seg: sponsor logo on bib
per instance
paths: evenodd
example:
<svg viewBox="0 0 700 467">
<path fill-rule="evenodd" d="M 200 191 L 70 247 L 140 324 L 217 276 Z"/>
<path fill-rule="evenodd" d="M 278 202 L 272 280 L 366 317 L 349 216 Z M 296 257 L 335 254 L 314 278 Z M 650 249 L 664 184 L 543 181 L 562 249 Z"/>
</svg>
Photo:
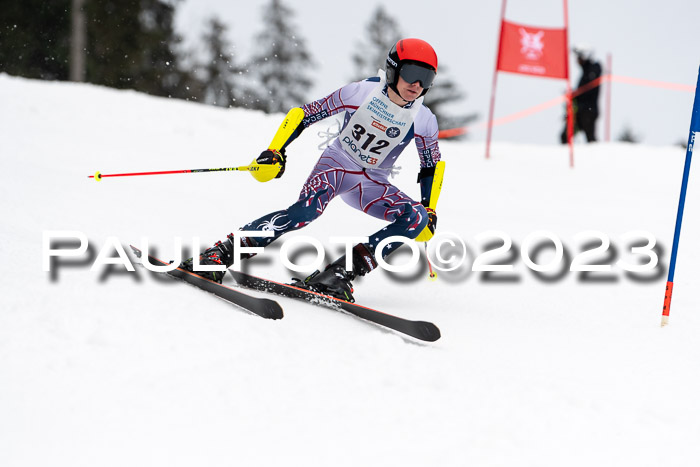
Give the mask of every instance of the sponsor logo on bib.
<svg viewBox="0 0 700 467">
<path fill-rule="evenodd" d="M 376 128 L 382 131 L 386 131 L 387 129 L 387 127 L 379 122 L 375 120 L 373 120 L 371 125 Z"/>
<path fill-rule="evenodd" d="M 391 127 L 387 129 L 385 133 L 388 137 L 393 138 L 395 138 L 399 136 L 400 134 L 400 129 L 396 127 Z"/>
</svg>

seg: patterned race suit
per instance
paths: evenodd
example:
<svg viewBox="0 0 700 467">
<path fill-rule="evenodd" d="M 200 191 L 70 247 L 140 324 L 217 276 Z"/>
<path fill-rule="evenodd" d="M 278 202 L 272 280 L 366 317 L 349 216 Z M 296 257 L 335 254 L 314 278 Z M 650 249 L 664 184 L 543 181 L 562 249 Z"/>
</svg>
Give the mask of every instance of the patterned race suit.
<svg viewBox="0 0 700 467">
<path fill-rule="evenodd" d="M 259 246 L 266 246 L 285 233 L 302 228 L 319 217 L 333 198 L 338 196 L 349 205 L 370 215 L 391 222 L 388 226 L 369 236 L 369 244 L 373 253 L 378 243 L 385 238 L 396 235 L 414 239 L 427 224 L 428 218 L 425 208 L 389 182 L 388 177 L 396 160 L 413 137 L 417 147 L 421 168 L 432 168 L 441 158 L 438 146 L 438 128 L 436 118 L 428 108 L 422 105 L 422 98 L 406 105 L 403 109 L 420 106 L 412 111 L 413 121 L 406 125 L 401 140 L 390 141 L 399 130 L 395 127 L 384 128 L 373 117 L 371 131 L 382 130 L 389 151 L 375 161 L 376 167 L 363 167 L 344 147 L 341 140 L 344 132 L 326 148 L 303 186 L 297 201 L 286 209 L 270 213 L 244 226 L 241 230 L 252 231 L 268 230 L 274 232 L 274 237 L 257 238 L 253 241 Z M 391 110 L 379 101 L 388 101 L 387 86 L 381 76 L 346 85 L 324 98 L 303 106 L 305 116 L 300 129 L 286 142 L 285 147 L 305 128 L 318 121 L 341 112 L 346 112 L 343 129 L 365 130 L 354 124 L 360 117 L 350 120 L 359 109 L 364 110 L 363 103 L 373 100 Z M 429 198 L 431 180 L 426 183 L 421 182 L 421 192 L 424 199 Z M 391 253 L 396 245 L 391 244 L 382 251 L 384 257 Z M 361 145 L 363 139 L 355 141 L 349 136 L 346 141 Z M 380 98 L 368 99 L 371 95 L 380 93 Z M 354 131 L 355 137 L 362 138 L 361 132 Z M 365 139 L 363 147 L 370 147 Z"/>
</svg>

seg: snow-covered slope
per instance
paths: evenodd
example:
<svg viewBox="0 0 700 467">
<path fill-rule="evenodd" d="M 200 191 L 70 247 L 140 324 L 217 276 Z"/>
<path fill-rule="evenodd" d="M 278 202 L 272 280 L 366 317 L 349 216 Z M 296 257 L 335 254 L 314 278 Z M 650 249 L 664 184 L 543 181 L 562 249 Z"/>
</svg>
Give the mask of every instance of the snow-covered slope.
<svg viewBox="0 0 700 467">
<path fill-rule="evenodd" d="M 283 116 L 214 108 L 86 85 L 29 81 L 0 75 L 0 200 L 0 255 L 3 260 L 0 321 L 0 455 L 2 466 L 256 466 L 287 465 L 544 466 L 697 465 L 700 460 L 699 302 L 697 293 L 700 225 L 700 196 L 691 173 L 670 326 L 658 328 L 685 152 L 682 148 L 613 144 L 578 145 L 575 169 L 569 167 L 566 147 L 495 144 L 487 161 L 482 143 L 441 143 L 447 171 L 439 207 L 439 231 L 452 234 L 467 243 L 465 265 L 429 282 L 425 263 L 404 274 L 377 271 L 355 283 L 357 302 L 411 319 L 433 320 L 444 334 L 436 344 L 421 344 L 340 313 L 280 298 L 286 317 L 275 323 L 246 314 L 196 289 L 117 266 L 90 268 L 97 254 L 114 238 L 124 247 L 146 236 L 162 257 L 172 257 L 176 236 L 188 243 L 196 236 L 208 245 L 264 213 L 291 205 L 319 153 L 317 132 L 331 125 L 321 121 L 291 146 L 286 176 L 265 185 L 237 172 L 104 179 L 100 184 L 86 177 L 98 170 L 107 173 L 223 167 L 246 164 L 267 145 Z M 565 263 L 600 244 L 595 235 L 609 236 L 611 248 L 586 262 L 612 265 L 611 271 L 584 275 L 562 267 L 538 277 L 520 255 L 526 249 L 539 265 L 552 261 L 554 249 L 527 243 L 527 236 L 543 230 L 562 241 Z M 317 237 L 333 257 L 341 248 L 328 242 L 331 236 L 371 234 L 381 224 L 336 200 L 317 222 L 295 234 Z M 42 238 L 48 231 L 82 231 L 91 248 L 78 259 L 63 259 L 49 272 L 42 271 Z M 646 263 L 645 254 L 634 254 L 624 234 L 636 231 L 656 237 L 661 261 L 650 273 L 630 275 L 617 262 Z M 494 262 L 514 264 L 513 272 L 485 275 L 470 268 L 485 246 L 494 249 L 501 234 L 511 238 L 514 246 Z M 247 265 L 249 272 L 282 280 L 293 274 L 281 265 L 277 244 Z M 400 160 L 403 169 L 394 182 L 417 197 L 416 151 L 410 147 Z M 310 262 L 313 255 L 301 252 L 296 262 Z"/>
</svg>

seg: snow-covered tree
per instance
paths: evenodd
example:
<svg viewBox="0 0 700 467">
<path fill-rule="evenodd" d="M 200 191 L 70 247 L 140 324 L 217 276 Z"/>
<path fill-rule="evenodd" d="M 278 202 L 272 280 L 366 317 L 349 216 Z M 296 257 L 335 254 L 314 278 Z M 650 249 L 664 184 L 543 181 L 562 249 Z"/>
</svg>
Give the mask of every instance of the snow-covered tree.
<svg viewBox="0 0 700 467">
<path fill-rule="evenodd" d="M 263 20 L 264 28 L 256 37 L 257 50 L 251 61 L 249 70 L 255 86 L 260 94 L 247 96 L 247 103 L 251 106 L 269 113 L 278 112 L 286 112 L 291 108 L 305 103 L 307 99 L 307 91 L 314 84 L 308 73 L 313 65 L 313 61 L 297 28 L 290 23 L 294 12 L 279 0 L 271 0 L 263 9 Z"/>
<path fill-rule="evenodd" d="M 211 18 L 207 24 L 207 28 L 202 37 L 205 49 L 204 60 L 200 68 L 204 75 L 199 77 L 203 82 L 203 99 L 205 103 L 225 107 L 235 106 L 237 94 L 239 90 L 239 80 L 242 70 L 236 66 L 233 45 L 227 37 L 227 26 L 215 18 Z"/>
<path fill-rule="evenodd" d="M 355 53 L 351 56 L 356 69 L 353 80 L 361 80 L 372 76 L 376 76 L 377 69 L 384 69 L 388 52 L 397 41 L 403 37 L 397 21 L 387 13 L 383 6 L 380 5 L 374 12 L 371 17 L 365 28 L 364 40 L 359 42 Z"/>
<path fill-rule="evenodd" d="M 365 29 L 366 33 L 364 41 L 360 42 L 357 49 L 352 58 L 356 68 L 354 80 L 360 80 L 372 76 L 376 76 L 377 69 L 385 69 L 387 54 L 397 41 L 404 37 L 397 20 L 388 14 L 383 6 L 379 6 L 372 15 Z M 425 96 L 424 103 L 435 114 L 441 129 L 449 129 L 462 127 L 477 118 L 476 114 L 451 115 L 445 108 L 449 106 L 453 107 L 464 100 L 464 93 L 459 90 L 458 84 L 453 81 L 446 72 L 447 68 L 444 64 L 444 57 L 440 57 L 438 49 L 439 65 L 438 75 L 433 86 Z"/>
</svg>

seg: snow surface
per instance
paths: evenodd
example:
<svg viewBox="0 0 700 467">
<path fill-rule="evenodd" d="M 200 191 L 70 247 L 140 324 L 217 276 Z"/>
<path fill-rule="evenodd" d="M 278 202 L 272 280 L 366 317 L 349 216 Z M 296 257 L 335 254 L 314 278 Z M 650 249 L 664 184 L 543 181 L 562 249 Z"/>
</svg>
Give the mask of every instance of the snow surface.
<svg viewBox="0 0 700 467">
<path fill-rule="evenodd" d="M 317 132 L 331 125 L 323 121 L 305 132 L 290 150 L 285 178 L 264 184 L 237 172 L 105 179 L 98 183 L 86 177 L 97 171 L 112 173 L 246 165 L 269 141 L 283 116 L 217 108 L 86 85 L 32 81 L 0 75 L 0 140 L 2 219 L 0 223 L 0 255 L 3 261 L 0 325 L 0 464 L 4 466 L 355 466 L 359 465 L 446 466 L 687 466 L 700 464 L 700 319 L 698 315 L 700 200 L 692 172 L 688 195 L 669 327 L 659 326 L 685 152 L 682 148 L 616 144 L 578 145 L 575 169 L 570 169 L 566 147 L 493 144 L 491 160 L 485 160 L 482 142 L 441 143 L 447 171 L 439 207 L 439 231 L 455 233 L 469 245 L 466 266 L 429 282 L 424 261 L 412 273 L 375 272 L 355 284 L 357 302 L 405 317 L 434 321 L 444 336 L 434 344 L 417 342 L 341 313 L 280 298 L 286 317 L 274 323 L 242 312 L 204 292 L 151 275 L 141 267 L 127 273 L 121 266 L 89 268 L 112 236 L 126 248 L 146 235 L 163 258 L 174 255 L 173 239 L 198 237 L 208 245 L 260 215 L 291 204 L 319 154 Z M 570 259 L 590 240 L 575 240 L 578 232 L 597 230 L 610 237 L 611 249 L 590 262 L 613 264 L 612 271 L 586 275 L 565 270 L 539 278 L 524 264 L 519 252 L 527 235 L 545 229 L 560 238 Z M 294 234 L 318 237 L 333 257 L 341 249 L 327 240 L 333 235 L 367 235 L 383 225 L 336 200 L 317 222 Z M 42 239 L 45 231 L 81 231 L 89 238 L 90 251 L 79 258 L 63 259 L 49 272 L 42 271 Z M 658 238 L 660 263 L 651 273 L 634 278 L 614 264 L 619 259 L 637 262 L 622 234 L 642 230 Z M 471 272 L 471 262 L 495 237 L 477 240 L 479 233 L 500 230 L 514 241 L 511 273 Z M 250 272 L 284 281 L 292 274 L 280 264 L 278 244 L 245 265 Z M 412 146 L 404 154 L 396 184 L 417 197 L 417 159 Z M 536 260 L 543 265 L 554 251 L 545 247 Z M 314 256 L 302 251 L 297 262 L 309 262 Z"/>
</svg>

